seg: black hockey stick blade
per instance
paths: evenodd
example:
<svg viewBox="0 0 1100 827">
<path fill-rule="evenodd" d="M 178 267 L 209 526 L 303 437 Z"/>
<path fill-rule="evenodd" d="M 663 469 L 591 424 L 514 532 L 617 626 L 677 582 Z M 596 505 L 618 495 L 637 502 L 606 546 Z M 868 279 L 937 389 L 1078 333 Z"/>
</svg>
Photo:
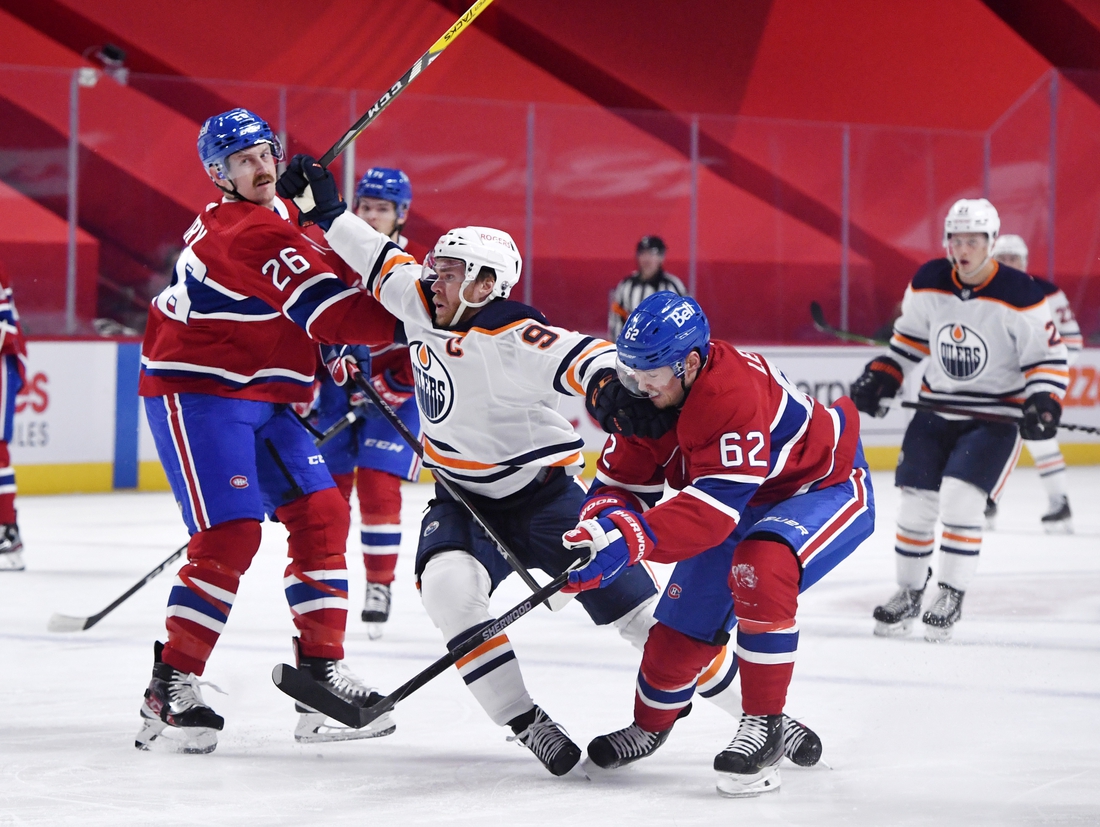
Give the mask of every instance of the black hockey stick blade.
<svg viewBox="0 0 1100 827">
<path fill-rule="evenodd" d="M 276 665 L 272 672 L 272 681 L 284 693 L 343 724 L 355 728 L 362 728 L 394 708 L 396 704 L 444 672 L 460 659 L 497 635 L 506 628 L 563 588 L 568 582 L 568 572 L 565 572 L 501 616 L 477 631 L 390 694 L 364 708 L 347 702 L 333 694 L 307 674 L 287 664 Z"/>
<path fill-rule="evenodd" d="M 320 165 L 326 168 L 335 160 L 358 135 L 364 131 L 393 100 L 457 38 L 493 0 L 476 0 L 437 41 L 377 101 L 345 133 L 320 159 Z"/>
<path fill-rule="evenodd" d="M 810 312 L 815 328 L 819 331 L 833 336 L 844 341 L 879 346 L 887 346 L 888 342 L 844 331 L 829 324 L 826 320 L 822 306 L 813 300 L 810 304 Z"/>
<path fill-rule="evenodd" d="M 47 625 L 47 630 L 51 632 L 73 632 L 87 630 L 96 624 L 151 580 L 164 571 L 166 567 L 182 555 L 188 547 L 185 543 L 122 595 L 101 611 L 88 617 L 76 617 L 55 613 L 50 618 Z"/>
</svg>

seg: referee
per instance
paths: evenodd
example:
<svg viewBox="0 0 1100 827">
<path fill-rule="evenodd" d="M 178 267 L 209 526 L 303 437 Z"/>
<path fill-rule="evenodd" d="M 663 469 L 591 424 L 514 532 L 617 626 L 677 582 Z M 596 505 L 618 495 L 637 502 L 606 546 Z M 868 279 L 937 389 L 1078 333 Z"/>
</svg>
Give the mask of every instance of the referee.
<svg viewBox="0 0 1100 827">
<path fill-rule="evenodd" d="M 613 342 L 617 339 L 625 320 L 643 299 L 658 291 L 671 291 L 682 296 L 687 294 L 682 280 L 664 271 L 663 266 L 666 250 L 665 242 L 656 235 L 646 235 L 639 240 L 636 249 L 637 270 L 617 284 L 611 294 L 608 327 L 608 339 Z"/>
</svg>

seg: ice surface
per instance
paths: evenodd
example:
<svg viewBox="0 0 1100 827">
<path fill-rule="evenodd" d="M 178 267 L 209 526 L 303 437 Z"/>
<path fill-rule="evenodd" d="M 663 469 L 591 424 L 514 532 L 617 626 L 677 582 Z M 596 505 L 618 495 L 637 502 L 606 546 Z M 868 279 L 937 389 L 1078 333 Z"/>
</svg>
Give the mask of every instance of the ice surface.
<svg viewBox="0 0 1100 827">
<path fill-rule="evenodd" d="M 264 540 L 205 676 L 230 694 L 203 691 L 227 723 L 215 753 L 204 756 L 141 753 L 132 744 L 172 575 L 164 573 L 90 631 L 60 635 L 45 632 L 50 613 L 89 615 L 103 608 L 187 539 L 170 496 L 140 493 L 19 499 L 27 572 L 0 574 L 0 825 L 261 824 L 753 825 L 1100 824 L 1100 468 L 1068 470 L 1077 534 L 1048 538 L 1038 525 L 1046 503 L 1034 470 L 1017 471 L 1002 501 L 998 531 L 987 534 L 980 569 L 951 644 L 874 638 L 870 611 L 894 591 L 892 545 L 897 499 L 889 474 L 876 474 L 880 526 L 869 542 L 802 598 L 801 644 L 787 709 L 821 734 L 831 769 L 783 766 L 781 791 L 749 801 L 722 799 L 715 791 L 711 762 L 737 729 L 734 720 L 701 700 L 658 753 L 637 765 L 597 779 L 554 778 L 486 718 L 452 670 L 398 705 L 396 735 L 378 740 L 306 746 L 293 742 L 293 705 L 269 681 L 271 666 L 289 659 L 292 627 L 281 588 L 286 536 L 279 525 L 264 525 Z M 638 653 L 607 629 L 595 629 L 575 603 L 556 615 L 541 609 L 509 628 L 531 693 L 580 743 L 629 723 Z M 392 689 L 443 653 L 442 642 L 419 603 L 411 578 L 413 541 L 429 488 L 405 486 L 404 537 L 391 621 L 381 641 L 370 641 L 357 617 L 363 592 L 361 558 L 349 542 L 353 590 L 347 662 L 383 690 Z M 500 613 L 522 598 L 523 585 L 511 577 L 493 599 Z"/>
</svg>

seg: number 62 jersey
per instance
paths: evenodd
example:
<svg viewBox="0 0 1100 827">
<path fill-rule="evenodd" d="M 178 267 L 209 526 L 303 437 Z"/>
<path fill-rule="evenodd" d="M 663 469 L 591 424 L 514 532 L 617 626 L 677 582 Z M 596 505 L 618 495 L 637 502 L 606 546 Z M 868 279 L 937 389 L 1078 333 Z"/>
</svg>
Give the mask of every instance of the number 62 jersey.
<svg viewBox="0 0 1100 827">
<path fill-rule="evenodd" d="M 404 326 L 415 379 L 415 393 L 424 434 L 425 466 L 474 493 L 497 499 L 520 490 L 548 466 L 561 466 L 574 476 L 583 466 L 583 441 L 558 408 L 562 395 L 583 397 L 594 372 L 614 366 L 615 350 L 607 341 L 549 325 L 540 312 L 519 302 L 496 298 L 455 328 L 435 327 L 429 286 L 420 279 L 422 270 L 412 257 L 349 212 L 335 219 L 325 238 L 335 251 L 363 277 L 367 288 Z"/>
</svg>

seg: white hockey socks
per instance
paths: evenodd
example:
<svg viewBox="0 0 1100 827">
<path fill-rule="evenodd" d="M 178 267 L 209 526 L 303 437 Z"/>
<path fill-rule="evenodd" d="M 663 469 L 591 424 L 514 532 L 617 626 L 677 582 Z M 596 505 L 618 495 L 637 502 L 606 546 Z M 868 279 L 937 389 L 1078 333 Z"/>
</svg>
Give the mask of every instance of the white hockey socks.
<svg viewBox="0 0 1100 827">
<path fill-rule="evenodd" d="M 940 492 L 902 486 L 895 547 L 897 582 L 900 587 L 917 590 L 923 590 L 935 543 L 935 529 L 940 500 Z"/>
<path fill-rule="evenodd" d="M 951 477 L 945 477 L 941 484 L 941 493 L 943 530 L 941 539 L 942 563 L 937 580 L 959 591 L 965 592 L 977 568 L 982 539 L 986 493 L 973 484 Z"/>
</svg>

